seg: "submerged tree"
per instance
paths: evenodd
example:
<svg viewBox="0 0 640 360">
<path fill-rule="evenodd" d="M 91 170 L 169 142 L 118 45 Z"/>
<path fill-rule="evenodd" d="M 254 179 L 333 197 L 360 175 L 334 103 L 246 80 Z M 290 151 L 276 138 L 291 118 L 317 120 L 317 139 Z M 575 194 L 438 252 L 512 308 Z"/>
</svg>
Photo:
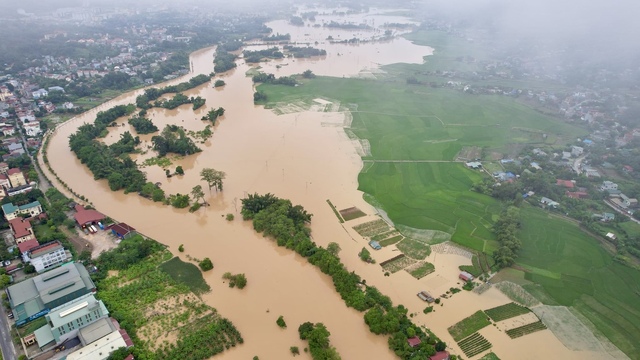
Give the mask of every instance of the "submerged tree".
<svg viewBox="0 0 640 360">
<path fill-rule="evenodd" d="M 201 185 L 198 185 L 194 186 L 191 192 L 191 195 L 195 202 L 196 200 L 196 202 L 200 199 L 202 199 L 204 204 L 204 198 L 205 194 L 204 193 Z"/>
<path fill-rule="evenodd" d="M 203 168 L 200 174 L 203 181 L 207 182 L 210 192 L 212 187 L 216 187 L 217 191 L 223 191 L 223 181 L 226 177 L 226 173 L 216 170 L 212 168 Z"/>
</svg>

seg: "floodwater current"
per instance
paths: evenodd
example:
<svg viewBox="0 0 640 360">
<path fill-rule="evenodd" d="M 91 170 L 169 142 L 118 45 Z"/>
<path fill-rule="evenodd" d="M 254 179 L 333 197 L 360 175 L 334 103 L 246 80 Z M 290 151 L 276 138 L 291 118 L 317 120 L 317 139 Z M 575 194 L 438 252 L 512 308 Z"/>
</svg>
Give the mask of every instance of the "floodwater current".
<svg viewBox="0 0 640 360">
<path fill-rule="evenodd" d="M 54 171 L 74 191 L 87 197 L 97 209 L 117 220 L 126 222 L 144 234 L 168 246 L 179 257 L 211 258 L 216 268 L 203 275 L 213 290 L 202 298 L 235 324 L 244 337 L 245 344 L 218 355 L 217 359 L 249 359 L 256 355 L 263 359 L 281 359 L 290 357 L 289 346 L 306 347 L 298 338 L 297 326 L 307 321 L 324 323 L 331 333 L 331 341 L 344 359 L 395 359 L 384 337 L 371 334 L 364 323 L 363 314 L 346 307 L 329 278 L 299 256 L 256 233 L 249 222 L 243 222 L 240 215 L 241 199 L 249 193 L 271 193 L 305 207 L 313 216 L 311 227 L 314 241 L 323 246 L 337 241 L 342 249 L 340 256 L 346 266 L 417 315 L 414 320 L 431 328 L 449 344 L 454 352 L 462 354 L 446 331 L 447 327 L 476 311 L 478 302 L 483 310 L 509 301 L 494 288 L 480 297 L 470 293 L 459 294 L 443 308 L 428 316 L 421 313 L 425 305 L 414 295 L 427 287 L 437 296 L 456 284 L 458 265 L 470 263 L 467 258 L 452 254 L 432 255 L 428 260 L 436 265 L 436 273 L 418 281 L 403 271 L 386 278 L 378 265 L 368 265 L 358 259 L 357 254 L 367 243 L 346 224 L 340 224 L 325 200 L 330 199 L 339 209 L 355 206 L 372 215 L 376 211 L 363 200 L 356 181 L 363 164 L 352 141 L 346 136 L 343 127 L 348 114 L 343 112 L 302 111 L 281 115 L 253 104 L 253 83 L 245 74 L 251 67 L 239 59 L 237 68 L 217 77 L 225 80 L 226 86 L 216 89 L 209 83 L 186 92 L 186 96 L 200 96 L 206 99 L 206 106 L 194 112 L 188 104 L 174 110 L 152 109 L 148 116 L 161 129 L 167 124 L 175 124 L 195 131 L 204 129 L 207 123 L 199 119 L 212 107 L 225 107 L 226 113 L 215 125 L 213 136 L 199 147 L 204 151 L 173 162 L 171 169 L 181 164 L 186 175 L 168 179 L 158 165 L 144 168 L 150 182 L 159 182 L 166 193 L 189 193 L 194 185 L 203 185 L 210 206 L 193 213 L 157 204 L 136 195 L 110 191 L 106 181 L 95 181 L 89 170 L 78 161 L 68 147 L 68 138 L 81 124 L 94 121 L 97 112 L 121 104 L 133 103 L 140 90 L 123 95 L 62 124 L 50 135 L 48 158 Z M 284 21 L 267 23 L 275 32 L 292 34 L 292 41 L 328 50 L 323 58 L 302 60 L 284 59 L 261 64 L 262 70 L 280 76 L 300 73 L 308 69 L 319 75 L 340 76 L 370 76 L 379 70 L 379 66 L 397 62 L 420 63 L 433 49 L 415 45 L 401 37 L 357 45 L 331 44 L 325 39 L 330 35 L 336 40 L 380 36 L 380 30 L 345 30 L 311 26 L 295 27 Z M 517 348 L 494 341 L 494 348 L 505 349 L 506 358 L 528 358 L 555 357 L 563 345 L 548 331 L 532 335 L 536 340 L 518 344 Z M 192 53 L 191 76 L 213 72 L 213 47 Z M 223 192 L 209 191 L 198 175 L 203 167 L 211 167 L 227 173 Z M 221 277 L 224 272 L 245 273 L 249 284 L 242 290 L 227 288 Z M 369 16 L 359 15 L 356 19 L 375 26 L 409 20 L 377 14 Z M 120 127 L 111 129 L 106 142 L 116 141 L 124 130 L 136 134 L 123 119 L 119 119 Z M 386 248 L 372 254 L 379 261 L 398 255 L 392 249 Z M 290 328 L 282 330 L 274 323 L 281 314 Z M 317 16 L 317 22 L 345 19 L 333 16 Z M 234 221 L 224 220 L 228 212 L 237 215 Z M 566 359 L 575 356 L 565 349 L 561 352 Z M 179 244 L 184 244 L 185 253 L 177 253 Z M 138 155 L 138 162 L 153 155 Z M 140 137 L 149 144 L 150 134 Z M 465 311 L 472 303 L 474 310 Z"/>
</svg>

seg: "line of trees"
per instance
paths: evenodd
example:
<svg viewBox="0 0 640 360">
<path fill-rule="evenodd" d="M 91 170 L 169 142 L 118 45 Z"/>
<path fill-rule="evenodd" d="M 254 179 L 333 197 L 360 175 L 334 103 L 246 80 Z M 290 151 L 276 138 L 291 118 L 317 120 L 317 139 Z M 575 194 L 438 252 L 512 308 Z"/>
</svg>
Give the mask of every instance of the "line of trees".
<svg viewBox="0 0 640 360">
<path fill-rule="evenodd" d="M 289 200 L 281 199 L 271 194 L 251 194 L 242 200 L 242 214 L 244 220 L 253 220 L 254 229 L 269 237 L 274 238 L 278 245 L 295 251 L 332 278 L 336 290 L 348 306 L 360 311 L 366 311 L 365 320 L 371 332 L 378 334 L 390 334 L 389 347 L 401 359 L 423 359 L 436 353 L 435 347 L 440 341 L 435 335 L 426 333 L 407 318 L 407 309 L 401 305 L 394 307 L 390 298 L 384 295 L 375 287 L 369 286 L 354 272 L 349 272 L 334 252 L 318 246 L 310 239 L 310 230 L 307 225 L 313 216 L 307 213 L 301 205 L 294 206 Z M 408 345 L 407 338 L 417 335 L 425 344 L 418 348 L 413 348 Z"/>
<path fill-rule="evenodd" d="M 493 253 L 493 257 L 496 263 L 496 265 L 502 268 L 510 266 L 514 264 L 521 246 L 521 242 L 516 236 L 517 231 L 520 226 L 519 217 L 519 209 L 514 206 L 510 206 L 504 211 L 494 225 L 494 230 L 497 236 L 497 240 L 499 244 L 499 248 Z"/>
<path fill-rule="evenodd" d="M 323 56 L 327 54 L 326 50 L 313 48 L 314 47 L 297 47 L 290 45 L 285 45 L 283 49 L 290 53 L 296 58 L 305 58 L 317 56 Z"/>
<path fill-rule="evenodd" d="M 201 120 L 207 120 L 211 121 L 214 126 L 216 121 L 219 116 L 223 116 L 225 112 L 225 108 L 220 107 L 216 109 L 211 109 L 206 115 L 201 118 Z"/>
<path fill-rule="evenodd" d="M 161 88 L 151 88 L 145 89 L 144 93 L 136 97 L 136 106 L 141 109 L 147 110 L 153 107 L 150 102 L 156 100 L 165 94 L 172 93 L 180 93 L 191 89 L 203 84 L 211 80 L 213 74 L 208 75 L 200 74 L 185 82 L 180 83 L 176 85 L 172 85 Z"/>
<path fill-rule="evenodd" d="M 258 73 L 252 77 L 253 83 L 264 83 L 280 85 L 294 86 L 298 84 L 294 77 L 290 76 L 284 76 L 276 78 L 274 74 Z"/>
<path fill-rule="evenodd" d="M 258 50 L 254 51 L 248 50 L 243 51 L 243 55 L 246 62 L 251 63 L 255 63 L 260 62 L 263 58 L 276 59 L 280 59 L 284 57 L 284 54 L 280 51 L 278 47 L 274 47 L 262 50 Z"/>
</svg>

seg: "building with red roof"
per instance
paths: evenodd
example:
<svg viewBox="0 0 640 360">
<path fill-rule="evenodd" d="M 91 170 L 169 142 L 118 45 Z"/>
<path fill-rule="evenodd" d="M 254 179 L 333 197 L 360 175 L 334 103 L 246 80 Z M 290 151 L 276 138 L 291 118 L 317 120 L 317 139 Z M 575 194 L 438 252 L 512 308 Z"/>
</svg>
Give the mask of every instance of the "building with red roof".
<svg viewBox="0 0 640 360">
<path fill-rule="evenodd" d="M 429 358 L 429 360 L 449 360 L 450 358 L 450 354 L 446 351 L 442 351 L 438 352 Z"/>
<path fill-rule="evenodd" d="M 29 240 L 36 239 L 30 221 L 19 217 L 9 221 L 9 224 L 16 242 L 18 244 Z"/>
<path fill-rule="evenodd" d="M 557 179 L 556 181 L 556 185 L 558 186 L 562 186 L 566 188 L 573 188 L 575 185 L 573 181 L 571 180 L 567 180 Z"/>
<path fill-rule="evenodd" d="M 81 226 L 89 225 L 94 224 L 105 219 L 106 216 L 99 212 L 95 210 L 91 209 L 86 209 L 81 205 L 75 205 L 76 214 L 74 214 L 74 218 L 77 224 Z"/>
<path fill-rule="evenodd" d="M 588 193 L 583 191 L 578 191 L 574 192 L 566 191 L 565 194 L 565 196 L 575 199 L 585 199 L 589 197 Z"/>
<path fill-rule="evenodd" d="M 413 337 L 409 338 L 408 337 L 407 341 L 410 347 L 414 348 L 420 345 L 421 344 L 421 340 L 416 336 Z"/>
<path fill-rule="evenodd" d="M 67 253 L 62 245 L 58 240 L 53 242 L 47 243 L 31 249 L 26 254 L 26 259 L 23 255 L 24 260 L 30 262 L 38 273 L 44 272 L 60 265 L 67 261 L 70 257 Z"/>
<path fill-rule="evenodd" d="M 21 253 L 24 254 L 26 253 L 33 248 L 37 247 L 41 244 L 35 239 L 31 239 L 33 240 L 28 240 L 17 245 Z"/>
</svg>

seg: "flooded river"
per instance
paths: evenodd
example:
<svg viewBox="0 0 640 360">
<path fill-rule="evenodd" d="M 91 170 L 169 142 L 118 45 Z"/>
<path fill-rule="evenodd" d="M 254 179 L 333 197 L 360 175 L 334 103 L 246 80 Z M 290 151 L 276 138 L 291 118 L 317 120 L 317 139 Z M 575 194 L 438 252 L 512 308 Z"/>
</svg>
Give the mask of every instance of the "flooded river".
<svg viewBox="0 0 640 360">
<path fill-rule="evenodd" d="M 216 90 L 209 83 L 188 91 L 185 95 L 206 97 L 206 106 L 194 112 L 188 104 L 175 110 L 153 109 L 148 115 L 160 129 L 166 124 L 176 124 L 191 130 L 203 130 L 207 122 L 199 120 L 210 108 L 222 106 L 227 112 L 216 124 L 213 136 L 204 144 L 200 144 L 202 152 L 174 162 L 171 168 L 182 165 L 186 175 L 167 179 L 159 166 L 145 168 L 149 181 L 160 182 L 166 193 L 189 193 L 194 185 L 203 185 L 210 206 L 193 213 L 157 204 L 136 195 L 110 191 L 106 181 L 95 181 L 87 168 L 81 164 L 69 149 L 68 138 L 81 124 L 94 121 L 97 112 L 119 104 L 133 103 L 140 91 L 126 94 L 75 118 L 58 127 L 50 137 L 48 157 L 53 169 L 74 191 L 89 198 L 96 208 L 115 219 L 126 222 L 145 234 L 167 245 L 175 254 L 179 245 L 184 243 L 185 254 L 197 258 L 210 257 L 216 267 L 203 275 L 213 290 L 202 298 L 236 325 L 244 337 L 245 344 L 215 357 L 222 359 L 249 359 L 256 355 L 263 359 L 281 359 L 290 357 L 289 346 L 307 346 L 298 339 L 297 328 L 304 321 L 323 322 L 331 333 L 331 341 L 344 359 L 396 359 L 387 347 L 387 338 L 370 334 L 363 320 L 363 314 L 347 308 L 335 290 L 330 279 L 300 257 L 255 233 L 250 223 L 241 221 L 239 200 L 249 193 L 271 193 L 301 205 L 314 215 L 311 225 L 314 239 L 320 246 L 337 241 L 342 249 L 340 256 L 345 264 L 398 303 L 402 303 L 418 315 L 415 320 L 430 327 L 453 347 L 454 343 L 445 328 L 478 309 L 477 305 L 465 312 L 469 304 L 479 304 L 482 309 L 508 302 L 505 296 L 494 290 L 480 297 L 470 293 L 462 294 L 445 307 L 429 317 L 421 313 L 425 305 L 414 295 L 426 287 L 425 279 L 418 281 L 403 271 L 384 278 L 379 266 L 364 264 L 356 255 L 366 242 L 349 228 L 343 229 L 325 200 L 330 199 L 339 209 L 356 206 L 370 214 L 376 213 L 362 198 L 362 193 L 357 190 L 357 175 L 363 165 L 353 143 L 343 132 L 346 113 L 304 111 L 279 116 L 261 106 L 253 106 L 253 83 L 245 74 L 250 67 L 239 59 L 238 68 L 222 75 L 227 85 Z M 284 75 L 300 73 L 308 69 L 319 75 L 356 76 L 376 70 L 379 64 L 398 62 L 420 62 L 432 49 L 415 45 L 401 38 L 359 45 L 330 44 L 324 40 L 329 36 L 344 38 L 355 32 L 335 29 L 290 26 L 285 22 L 278 21 L 267 24 L 276 32 L 292 34 L 292 41 L 317 42 L 329 53 L 322 59 L 300 61 L 288 59 L 262 64 L 263 71 Z M 461 256 L 443 254 L 432 260 L 444 280 L 432 289 L 434 295 L 443 293 L 456 283 L 458 265 L 470 262 Z M 531 359 L 547 356 L 562 346 L 548 331 L 538 341 L 528 342 L 509 352 L 535 354 Z M 198 174 L 204 166 L 227 172 L 223 193 L 209 192 Z M 213 69 L 213 48 L 192 53 L 192 74 L 209 74 Z M 228 288 L 220 279 L 224 272 L 246 273 L 248 286 L 242 290 Z M 112 130 L 106 141 L 117 141 L 118 134 L 130 129 L 125 119 L 119 119 L 126 125 Z M 386 248 L 372 255 L 380 261 L 397 254 Z M 377 24 L 400 21 L 379 16 L 366 19 Z M 284 315 L 289 329 L 279 329 L 275 323 L 279 315 Z M 236 220 L 229 222 L 223 217 L 228 213 L 236 214 Z M 565 358 L 574 357 L 570 351 L 560 351 Z M 375 31 L 357 31 L 363 35 L 376 35 Z M 149 143 L 150 135 L 140 137 Z M 152 155 L 140 155 L 139 160 Z"/>
</svg>

